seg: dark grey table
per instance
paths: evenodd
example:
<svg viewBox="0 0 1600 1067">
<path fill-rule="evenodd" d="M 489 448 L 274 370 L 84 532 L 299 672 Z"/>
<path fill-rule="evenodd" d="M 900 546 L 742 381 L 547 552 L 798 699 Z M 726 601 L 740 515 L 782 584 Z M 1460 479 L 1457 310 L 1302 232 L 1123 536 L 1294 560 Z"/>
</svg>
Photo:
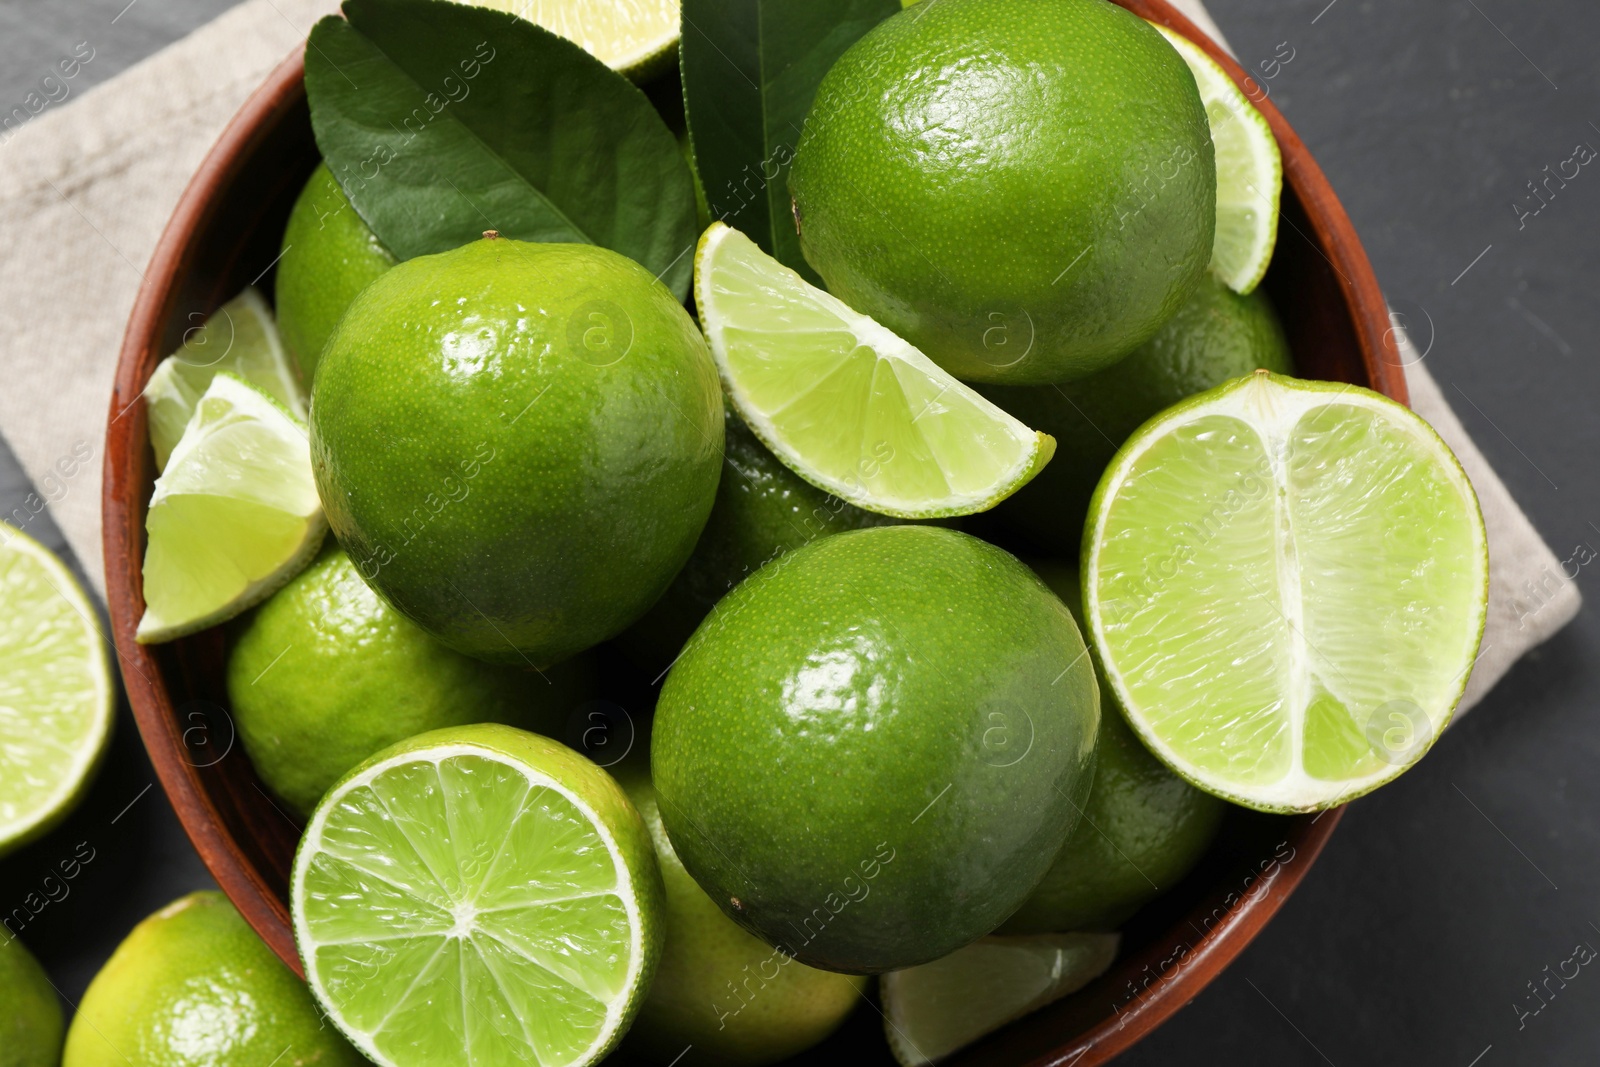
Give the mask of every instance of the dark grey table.
<svg viewBox="0 0 1600 1067">
<path fill-rule="evenodd" d="M 1600 328 L 1600 173 L 1583 168 L 1541 206 L 1527 189 L 1586 144 L 1600 148 L 1600 7 L 1583 0 L 1212 0 L 1213 14 L 1310 146 L 1351 212 L 1385 288 L 1452 403 L 1517 498 L 1562 559 L 1600 550 L 1600 376 L 1593 353 Z M 1313 874 L 1267 931 L 1196 1002 L 1122 1059 L 1130 1065 L 1187 1062 L 1471 1067 L 1594 1062 L 1600 1057 L 1600 976 L 1583 969 L 1566 984 L 1548 979 L 1580 942 L 1600 946 L 1600 624 L 1590 610 L 1524 662 L 1408 776 L 1352 807 Z M 109 764 L 83 809 L 49 839 L 0 863 L 0 909 L 44 960 L 67 998 L 74 1000 L 131 925 L 163 902 L 209 881 L 161 795 L 125 710 Z M 98 50 L 77 88 L 106 78 L 229 6 L 228 0 L 6 0 L 0 4 L 0 103 L 23 97 L 56 57 L 86 39 Z M 10 512 L 29 487 L 0 447 L 0 512 Z M 43 881 L 81 843 L 94 857 L 69 884 Z M 1582 568 L 1573 580 L 1594 597 L 1600 560 Z M 61 539 L 43 516 L 29 530 L 59 550 Z"/>
</svg>

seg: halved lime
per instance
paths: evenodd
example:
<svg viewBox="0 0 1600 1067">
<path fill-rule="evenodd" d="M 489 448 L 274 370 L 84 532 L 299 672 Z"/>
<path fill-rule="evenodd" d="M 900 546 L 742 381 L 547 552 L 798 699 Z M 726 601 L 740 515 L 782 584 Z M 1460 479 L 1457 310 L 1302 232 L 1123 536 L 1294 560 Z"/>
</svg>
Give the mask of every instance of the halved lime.
<svg viewBox="0 0 1600 1067">
<path fill-rule="evenodd" d="M 179 350 L 159 363 L 145 388 L 149 433 L 159 471 L 164 469 L 205 390 L 220 371 L 232 372 L 271 396 L 303 421 L 307 413 L 305 395 L 277 331 L 271 310 L 258 291 L 250 287 L 222 306 L 187 336 Z"/>
<path fill-rule="evenodd" d="M 0 855 L 43 834 L 74 808 L 104 753 L 111 730 L 113 690 L 106 652 L 91 602 L 59 559 L 25 534 L 0 523 L 0 678 Z"/>
<path fill-rule="evenodd" d="M 1391 400 L 1359 387 L 1299 380 L 1259 371 L 1168 408 L 1130 438 L 1106 470 L 1090 508 L 1082 564 L 1088 626 L 1107 678 L 1140 738 L 1175 772 L 1214 795 L 1263 811 L 1309 811 L 1335 806 L 1393 779 L 1422 756 L 1451 718 L 1475 660 L 1486 616 L 1488 561 L 1483 520 L 1472 488 L 1452 453 L 1422 419 Z"/>
<path fill-rule="evenodd" d="M 147 515 L 147 547 L 142 571 L 146 609 L 135 636 L 140 643 L 157 643 L 195 632 L 234 616 L 268 596 L 310 561 L 327 529 L 312 474 L 307 433 L 304 424 L 266 394 L 226 371 L 214 377 L 157 482 Z"/>
<path fill-rule="evenodd" d="M 1217 171 L 1216 226 L 1210 269 L 1233 290 L 1242 294 L 1251 292 L 1265 275 L 1275 244 L 1283 178 L 1281 155 L 1270 126 L 1222 68 L 1194 44 L 1164 26 L 1156 25 L 1190 67 L 1209 117 Z"/>
<path fill-rule="evenodd" d="M 881 988 L 886 1035 L 895 1058 L 905 1067 L 917 1067 L 946 1056 L 1014 1020 L 1079 989 L 1104 972 L 1116 958 L 1120 935 L 1113 933 L 1067 933 L 1019 937 L 989 936 L 934 962 L 884 975 Z"/>
<path fill-rule="evenodd" d="M 695 294 L 701 320 L 726 389 L 747 424 L 778 458 L 808 482 L 864 509 L 907 519 L 970 514 L 988 509 L 1029 481 L 1054 454 L 1054 438 L 1030 429 L 942 369 L 913 346 L 765 254 L 746 236 L 718 221 L 701 236 L 695 262 Z"/>
<path fill-rule="evenodd" d="M 610 67 L 639 81 L 674 62 L 680 29 L 680 0 L 469 0 L 476 5 L 513 13 L 576 43 Z"/>
<path fill-rule="evenodd" d="M 661 948 L 664 895 L 648 830 L 620 787 L 599 767 L 554 741 L 509 727 L 487 724 L 435 730 L 388 748 L 362 764 L 331 789 L 314 812 L 295 857 L 290 889 L 295 934 L 310 987 L 336 1025 L 366 1056 L 387 1067 L 500 1067 L 511 1064 L 563 1067 L 595 1063 L 619 1040 L 644 997 Z"/>
</svg>

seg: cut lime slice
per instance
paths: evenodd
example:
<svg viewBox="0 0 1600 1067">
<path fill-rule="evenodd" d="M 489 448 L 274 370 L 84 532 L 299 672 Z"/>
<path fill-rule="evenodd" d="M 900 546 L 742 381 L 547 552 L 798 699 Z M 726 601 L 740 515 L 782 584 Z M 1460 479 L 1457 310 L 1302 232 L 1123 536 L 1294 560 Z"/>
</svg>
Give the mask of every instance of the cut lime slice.
<svg viewBox="0 0 1600 1067">
<path fill-rule="evenodd" d="M 265 394 L 225 371 L 213 379 L 156 484 L 147 515 L 147 548 L 142 571 L 146 609 L 135 636 L 140 643 L 157 643 L 195 632 L 230 618 L 268 596 L 302 568 L 315 553 L 327 528 L 312 475 L 306 426 Z"/>
<path fill-rule="evenodd" d="M 895 1058 L 905 1067 L 919 1067 L 952 1053 L 1002 1026 L 1079 989 L 1104 972 L 1115 959 L 1120 937 L 1114 933 L 1066 933 L 1022 937 L 990 936 L 934 962 L 884 975 L 881 989 L 887 1039 Z"/>
<path fill-rule="evenodd" d="M 290 890 L 295 932 L 308 983 L 334 1023 L 367 1057 L 387 1067 L 503 1067 L 579 1067 L 600 1060 L 622 1035 L 644 997 L 661 948 L 664 893 L 647 829 L 619 786 L 600 768 L 554 741 L 505 726 L 477 725 L 427 732 L 375 755 L 331 788 L 312 816 L 294 860 Z"/>
<path fill-rule="evenodd" d="M 1354 798 L 1396 777 L 1422 756 L 1448 722 L 1474 663 L 1486 616 L 1488 565 L 1484 525 L 1474 492 L 1454 456 L 1426 423 L 1401 405 L 1360 387 L 1295 380 L 1261 371 L 1196 396 L 1161 413 L 1130 438 L 1107 469 L 1091 505 L 1082 561 L 1089 629 L 1109 682 L 1144 743 L 1177 773 L 1215 795 L 1263 811 L 1317 811 Z"/>
<path fill-rule="evenodd" d="M 189 334 L 178 351 L 158 364 L 145 389 L 150 437 L 159 471 L 164 469 L 201 397 L 219 371 L 232 372 L 269 395 L 303 421 L 307 413 L 303 389 L 281 342 L 269 307 L 256 289 L 248 288 L 213 313 L 203 324 Z"/>
<path fill-rule="evenodd" d="M 906 519 L 970 514 L 989 509 L 1030 480 L 1054 454 L 1054 438 L 1032 430 L 944 371 L 913 346 L 765 254 L 745 235 L 718 222 L 702 235 L 695 259 L 695 294 L 701 320 L 727 391 L 745 421 L 782 462 L 812 484 L 864 509 Z"/>
<path fill-rule="evenodd" d="M 1217 166 L 1216 227 L 1210 269 L 1233 290 L 1245 295 L 1257 286 L 1267 270 L 1275 244 L 1283 178 L 1281 155 L 1269 124 L 1219 65 L 1196 45 L 1167 28 L 1155 26 L 1169 40 L 1191 69 L 1209 118 Z"/>
<path fill-rule="evenodd" d="M 680 32 L 680 0 L 469 0 L 476 5 L 513 13 L 576 43 L 615 70 L 640 81 L 674 60 Z"/>
<path fill-rule="evenodd" d="M 0 689 L 0 855 L 43 834 L 74 808 L 104 753 L 111 729 L 113 692 L 111 676 L 93 605 L 63 564 L 44 547 L 8 525 L 0 524 Z"/>
</svg>

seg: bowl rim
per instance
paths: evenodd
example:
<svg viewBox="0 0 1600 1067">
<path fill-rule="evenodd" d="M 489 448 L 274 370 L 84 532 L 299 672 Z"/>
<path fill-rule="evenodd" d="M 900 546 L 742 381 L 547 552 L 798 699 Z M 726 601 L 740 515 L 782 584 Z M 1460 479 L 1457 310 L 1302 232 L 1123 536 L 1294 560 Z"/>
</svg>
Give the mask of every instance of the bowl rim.
<svg viewBox="0 0 1600 1067">
<path fill-rule="evenodd" d="M 253 153 L 305 94 L 303 48 L 296 48 L 249 98 L 231 120 L 186 187 L 156 247 L 135 302 L 120 350 L 108 421 L 102 496 L 102 534 L 108 607 L 119 664 L 140 735 L 163 788 L 188 837 L 219 886 L 270 948 L 298 975 L 304 975 L 286 906 L 228 828 L 190 759 L 167 680 L 152 649 L 133 638 L 143 606 L 142 573 L 146 419 L 139 399 L 161 351 L 163 332 L 179 297 L 179 282 L 195 263 L 201 234 L 214 222 L 222 200 L 216 193 L 240 176 Z M 1117 1014 L 1046 1050 L 1022 1035 L 1027 1018 L 954 1055 L 951 1063 L 990 1062 L 1010 1051 L 1010 1061 L 1032 1067 L 1099 1064 L 1126 1049 L 1190 1001 L 1253 940 L 1302 880 L 1343 814 L 1343 807 L 1295 819 L 1296 858 L 1228 907 L 1222 921 L 1197 937 L 1171 975 L 1164 969 Z M 1402 403 L 1409 403 L 1402 363 L 1386 305 L 1366 253 L 1344 209 L 1314 158 L 1269 98 L 1249 92 L 1254 81 L 1228 53 L 1165 0 L 1113 0 L 1135 14 L 1168 27 L 1200 46 L 1246 93 L 1271 126 L 1283 157 L 1284 179 L 1297 193 L 1316 238 L 1308 239 L 1332 267 L 1352 323 L 1370 387 Z"/>
</svg>

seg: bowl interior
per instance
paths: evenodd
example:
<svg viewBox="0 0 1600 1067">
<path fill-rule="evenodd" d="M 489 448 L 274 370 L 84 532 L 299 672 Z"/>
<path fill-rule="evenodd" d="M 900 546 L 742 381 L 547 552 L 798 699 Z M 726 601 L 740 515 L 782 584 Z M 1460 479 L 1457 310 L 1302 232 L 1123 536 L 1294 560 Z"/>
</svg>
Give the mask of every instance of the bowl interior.
<svg viewBox="0 0 1600 1067">
<path fill-rule="evenodd" d="M 301 825 L 274 802 L 257 778 L 232 729 L 223 672 L 228 632 L 222 627 L 166 646 L 138 647 L 131 638 L 143 605 L 140 569 L 144 545 L 144 510 L 155 475 L 139 393 L 158 360 L 178 347 L 186 331 L 248 283 L 270 292 L 281 234 L 295 196 L 318 160 L 297 60 L 289 60 L 246 106 L 191 185 L 154 259 L 121 355 L 111 421 L 105 481 L 105 532 L 108 594 L 121 662 L 140 729 L 169 797 L 205 862 L 247 919 L 289 965 L 299 970 L 286 903 L 287 878 Z M 1235 810 L 1211 852 L 1184 882 L 1145 908 L 1125 928 L 1122 955 L 1110 971 L 1085 989 L 1028 1017 L 957 1055 L 956 1063 L 1103 1063 L 1192 998 L 1263 926 L 1308 869 L 1340 815 L 1276 817 Z M 1315 163 L 1270 102 L 1261 104 L 1284 149 L 1286 179 L 1277 249 L 1265 283 L 1285 325 L 1302 375 L 1366 385 L 1405 401 L 1404 385 L 1388 332 L 1388 318 L 1360 244 Z M 833 1038 L 800 1059 L 819 1064 L 838 1053 L 890 1061 L 877 1013 L 863 1009 Z M 648 714 L 654 690 L 622 656 L 611 655 L 602 673 L 614 686 L 607 696 L 634 715 Z M 1161 0 L 1124 0 L 1123 5 L 1211 45 Z M 1245 74 L 1228 59 L 1224 64 L 1241 84 Z"/>
</svg>

